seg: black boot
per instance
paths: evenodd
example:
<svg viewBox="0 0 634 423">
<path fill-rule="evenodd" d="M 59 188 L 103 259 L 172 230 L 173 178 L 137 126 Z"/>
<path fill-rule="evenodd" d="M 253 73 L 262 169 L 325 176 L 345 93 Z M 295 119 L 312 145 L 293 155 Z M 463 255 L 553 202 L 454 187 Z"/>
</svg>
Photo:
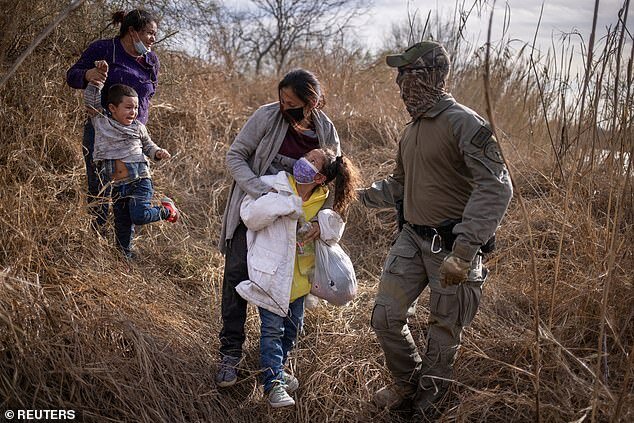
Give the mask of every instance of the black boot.
<svg viewBox="0 0 634 423">
<path fill-rule="evenodd" d="M 442 404 L 448 390 L 449 384 L 447 381 L 427 376 L 423 376 L 420 381 L 419 386 L 414 399 L 413 408 L 414 413 L 412 417 L 412 421 L 417 422 L 434 422 L 442 413 Z"/>
</svg>

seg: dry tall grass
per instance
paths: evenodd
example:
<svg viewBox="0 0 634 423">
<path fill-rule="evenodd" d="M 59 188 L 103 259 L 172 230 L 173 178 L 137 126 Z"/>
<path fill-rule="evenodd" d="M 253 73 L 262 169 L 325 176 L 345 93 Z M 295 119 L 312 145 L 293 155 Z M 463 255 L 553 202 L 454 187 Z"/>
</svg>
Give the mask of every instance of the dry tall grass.
<svg viewBox="0 0 634 423">
<path fill-rule="evenodd" d="M 259 104 L 276 99 L 276 78 L 249 80 L 177 53 L 160 51 L 163 67 L 159 94 L 152 106 L 149 129 L 155 140 L 173 153 L 173 159 L 154 167 L 156 191 L 173 196 L 183 211 L 182 224 L 153 224 L 141 230 L 137 243 L 142 260 L 129 264 L 120 258 L 111 241 L 91 233 L 85 206 L 81 139 L 82 115 L 80 94 L 64 85 L 64 72 L 95 32 L 81 33 L 90 26 L 90 15 L 84 7 L 41 45 L 0 93 L 0 409 L 75 409 L 81 421 L 141 421 L 152 422 L 397 421 L 399 417 L 374 408 L 369 401 L 374 390 L 389 380 L 380 350 L 368 322 L 383 259 L 394 236 L 393 212 L 353 209 L 344 242 L 357 268 L 361 291 L 353 304 L 343 308 L 323 307 L 307 312 L 305 332 L 290 362 L 301 382 L 294 410 L 270 411 L 256 383 L 259 318 L 250 310 L 241 382 L 234 388 L 220 391 L 213 384 L 220 318 L 220 296 L 223 260 L 216 246 L 229 180 L 224 165 L 224 153 L 246 118 Z M 446 402 L 442 421 L 633 421 L 634 398 L 631 381 L 634 307 L 631 167 L 624 176 L 619 166 L 585 166 L 581 153 L 592 139 L 586 136 L 572 145 L 559 173 L 549 134 L 575 133 L 575 122 L 551 113 L 547 128 L 542 109 L 548 91 L 540 91 L 529 64 L 500 59 L 491 70 L 492 91 L 501 141 L 515 177 L 517 193 L 523 195 L 533 235 L 531 252 L 524 217 L 514 201 L 499 233 L 499 249 L 488 263 L 492 271 L 478 317 L 468 330 L 456 366 L 456 381 Z M 390 70 L 381 63 L 361 67 L 355 57 L 317 54 L 307 57 L 305 66 L 318 74 L 328 93 L 327 111 L 341 134 L 344 152 L 360 166 L 368 183 L 391 172 L 396 138 L 406 119 Z M 24 27 L 8 26 L 0 41 L 3 71 L 45 24 L 43 17 L 60 8 L 63 1 L 15 5 L 12 22 L 25 21 Z M 460 101 L 485 113 L 481 65 L 453 75 L 453 92 Z M 425 297 L 411 325 L 422 348 L 428 310 Z M 627 152 L 633 147 L 630 116 L 607 137 L 622 140 Z M 536 305 L 541 317 L 537 346 L 534 328 Z M 533 280 L 529 257 L 536 261 L 539 281 Z M 536 370 L 534 356 L 538 346 L 541 358 Z M 631 96 L 621 107 L 631 107 Z M 534 400 L 540 391 L 539 410 Z M 547 104 L 558 102 L 556 93 Z"/>
</svg>

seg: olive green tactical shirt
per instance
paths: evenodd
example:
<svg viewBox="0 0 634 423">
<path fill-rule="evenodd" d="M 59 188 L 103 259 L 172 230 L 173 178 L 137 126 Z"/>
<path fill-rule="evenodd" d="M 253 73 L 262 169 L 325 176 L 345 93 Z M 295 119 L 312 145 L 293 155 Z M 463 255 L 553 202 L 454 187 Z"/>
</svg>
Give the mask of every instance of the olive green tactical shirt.
<svg viewBox="0 0 634 423">
<path fill-rule="evenodd" d="M 494 234 L 506 210 L 512 196 L 512 187 L 508 172 L 500 153 L 498 144 L 492 134 L 487 122 L 470 109 L 456 102 L 452 96 L 448 94 L 429 110 L 406 126 L 401 136 L 394 172 L 387 179 L 377 182 L 360 193 L 361 200 L 367 207 L 388 207 L 403 199 L 405 221 L 412 224 L 436 227 L 443 225 L 447 220 L 459 220 L 453 231 L 457 236 L 452 252 L 459 257 L 471 261 L 478 251 Z"/>
</svg>

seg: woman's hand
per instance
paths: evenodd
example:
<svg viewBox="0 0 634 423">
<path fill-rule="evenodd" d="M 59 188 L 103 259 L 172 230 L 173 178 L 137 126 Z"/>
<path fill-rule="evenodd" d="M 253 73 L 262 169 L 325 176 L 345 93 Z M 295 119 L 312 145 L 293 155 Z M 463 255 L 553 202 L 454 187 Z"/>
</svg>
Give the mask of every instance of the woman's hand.
<svg viewBox="0 0 634 423">
<path fill-rule="evenodd" d="M 97 69 L 103 72 L 108 73 L 109 67 L 108 63 L 104 60 L 99 60 L 94 62 L 94 64 Z"/>
<path fill-rule="evenodd" d="M 155 158 L 159 160 L 168 159 L 172 156 L 171 155 L 168 151 L 164 149 L 159 149 L 155 154 Z"/>
<path fill-rule="evenodd" d="M 104 84 L 107 78 L 108 70 L 108 66 L 107 62 L 103 60 L 98 60 L 100 61 L 95 61 L 95 68 L 90 69 L 86 72 L 85 77 L 86 81 L 97 84 Z"/>
<path fill-rule="evenodd" d="M 312 222 L 312 226 L 310 230 L 308 231 L 304 237 L 304 242 L 308 242 L 313 241 L 319 238 L 320 236 L 320 228 L 318 222 Z"/>
</svg>

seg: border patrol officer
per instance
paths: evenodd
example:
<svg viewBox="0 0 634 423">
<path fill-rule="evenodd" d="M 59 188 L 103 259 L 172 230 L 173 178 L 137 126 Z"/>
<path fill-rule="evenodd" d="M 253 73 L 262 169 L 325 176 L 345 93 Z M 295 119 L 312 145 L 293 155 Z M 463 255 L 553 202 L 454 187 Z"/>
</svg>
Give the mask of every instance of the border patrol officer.
<svg viewBox="0 0 634 423">
<path fill-rule="evenodd" d="M 406 222 L 390 250 L 385 262 L 372 314 L 371 323 L 385 355 L 386 364 L 395 382 L 377 391 L 373 400 L 380 407 L 397 408 L 409 403 L 420 419 L 435 412 L 437 403 L 445 395 L 453 376 L 453 365 L 464 328 L 470 324 L 477 311 L 487 271 L 482 262 L 482 250 L 489 246 L 512 197 L 511 181 L 497 142 L 487 122 L 472 110 L 458 103 L 445 89 L 450 67 L 450 59 L 444 47 L 436 42 L 424 41 L 410 46 L 404 53 L 387 56 L 387 64 L 398 69 L 397 83 L 405 106 L 412 119 L 406 126 L 401 136 L 393 174 L 358 193 L 364 206 L 375 208 L 392 207 L 401 201 Z M 428 285 L 430 289 L 430 307 L 425 354 L 421 357 L 408 327 L 408 318 L 413 315 L 419 295 Z"/>
</svg>

